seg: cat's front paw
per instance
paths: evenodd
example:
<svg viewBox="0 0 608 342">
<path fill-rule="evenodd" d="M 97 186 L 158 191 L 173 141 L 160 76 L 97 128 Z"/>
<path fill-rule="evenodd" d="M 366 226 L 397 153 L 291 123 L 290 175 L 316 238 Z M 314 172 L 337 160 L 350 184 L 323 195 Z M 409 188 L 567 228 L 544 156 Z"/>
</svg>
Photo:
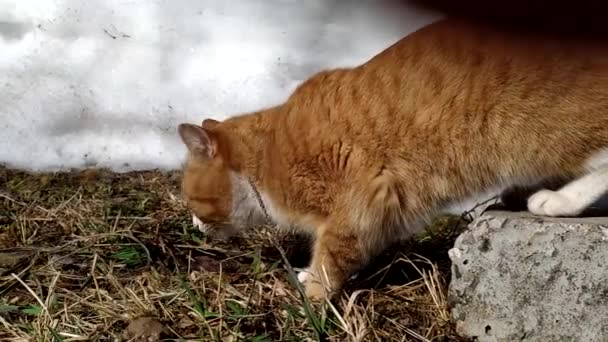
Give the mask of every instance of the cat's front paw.
<svg viewBox="0 0 608 342">
<path fill-rule="evenodd" d="M 305 293 L 309 300 L 314 301 L 321 301 L 327 298 L 328 296 L 326 289 L 323 286 L 320 282 L 316 281 L 308 281 L 308 282 L 304 284 L 305 289 Z"/>
<path fill-rule="evenodd" d="M 532 195 L 528 200 L 528 210 L 533 214 L 541 216 L 548 216 L 552 217 L 565 216 L 577 216 L 583 211 L 572 198 L 561 192 L 548 190 L 541 190 Z"/>
<path fill-rule="evenodd" d="M 297 274 L 297 278 L 300 283 L 305 284 L 307 281 L 311 276 L 310 270 L 308 269 L 304 269 L 304 270 L 300 272 Z"/>
<path fill-rule="evenodd" d="M 313 275 L 309 269 L 306 269 L 298 273 L 297 278 L 304 286 L 305 293 L 308 298 L 313 301 L 321 301 L 327 297 L 327 292 L 320 281 Z"/>
<path fill-rule="evenodd" d="M 203 233 L 206 233 L 208 229 L 207 225 L 202 222 L 196 215 L 192 215 L 192 222 L 194 227 L 198 228 L 199 231 Z"/>
</svg>

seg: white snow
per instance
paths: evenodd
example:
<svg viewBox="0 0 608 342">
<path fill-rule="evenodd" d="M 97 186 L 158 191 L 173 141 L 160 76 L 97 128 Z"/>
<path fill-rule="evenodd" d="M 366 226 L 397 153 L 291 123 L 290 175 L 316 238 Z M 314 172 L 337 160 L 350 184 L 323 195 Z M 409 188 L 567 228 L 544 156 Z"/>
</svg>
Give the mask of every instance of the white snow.
<svg viewBox="0 0 608 342">
<path fill-rule="evenodd" d="M 185 151 L 176 134 L 176 125 L 181 122 L 199 122 L 205 118 L 221 119 L 231 115 L 262 108 L 283 101 L 298 83 L 323 68 L 360 64 L 402 37 L 440 17 L 398 0 L 89 0 L 0 0 L 0 164 L 32 170 L 53 170 L 91 166 L 107 167 L 119 171 L 150 168 L 172 169 L 181 166 Z"/>
</svg>

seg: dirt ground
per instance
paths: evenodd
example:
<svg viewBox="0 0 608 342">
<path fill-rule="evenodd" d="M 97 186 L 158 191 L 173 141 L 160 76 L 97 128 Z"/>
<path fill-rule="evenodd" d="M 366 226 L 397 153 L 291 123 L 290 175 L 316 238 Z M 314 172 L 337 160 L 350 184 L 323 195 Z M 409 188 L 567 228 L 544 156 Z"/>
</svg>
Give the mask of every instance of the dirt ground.
<svg viewBox="0 0 608 342">
<path fill-rule="evenodd" d="M 150 171 L 118 174 L 103 170 L 35 174 L 0 168 L 0 340 L 9 341 L 312 341 L 457 341 L 448 313 L 446 292 L 449 275 L 448 249 L 467 223 L 464 218 L 446 217 L 436 220 L 424 234 L 390 249 L 349 284 L 343 293 L 331 302 L 312 304 L 305 300 L 288 264 L 295 268 L 304 267 L 309 257 L 308 242 L 305 236 L 273 232 L 267 227 L 252 227 L 251 231 L 222 244 L 208 244 L 204 235 L 194 228 L 179 193 L 179 172 Z M 286 252 L 286 264 L 273 240 Z"/>
</svg>

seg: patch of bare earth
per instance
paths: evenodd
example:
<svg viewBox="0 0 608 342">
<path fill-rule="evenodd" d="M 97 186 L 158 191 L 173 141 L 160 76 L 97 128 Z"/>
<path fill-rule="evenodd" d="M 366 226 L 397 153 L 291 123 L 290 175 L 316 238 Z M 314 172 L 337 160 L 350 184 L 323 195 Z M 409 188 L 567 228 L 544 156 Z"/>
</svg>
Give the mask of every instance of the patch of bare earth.
<svg viewBox="0 0 608 342">
<path fill-rule="evenodd" d="M 170 340 L 209 341 L 455 341 L 454 328 L 449 320 L 446 294 L 449 266 L 447 251 L 466 222 L 457 218 L 440 219 L 423 235 L 393 248 L 350 283 L 344 293 L 330 303 L 311 304 L 304 300 L 288 265 L 275 245 L 279 244 L 292 268 L 304 267 L 309 258 L 306 237 L 274 233 L 267 227 L 255 227 L 248 233 L 223 244 L 210 244 L 191 224 L 190 216 L 179 195 L 179 172 L 138 172 L 119 174 L 98 170 L 35 174 L 0 168 L 0 341 L 147 341 Z"/>
</svg>

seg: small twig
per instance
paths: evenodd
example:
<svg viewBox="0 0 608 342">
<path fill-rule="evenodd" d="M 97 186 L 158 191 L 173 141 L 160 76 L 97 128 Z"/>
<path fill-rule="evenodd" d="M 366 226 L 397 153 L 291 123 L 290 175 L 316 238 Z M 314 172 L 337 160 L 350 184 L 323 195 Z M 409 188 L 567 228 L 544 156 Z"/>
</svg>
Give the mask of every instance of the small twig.
<svg viewBox="0 0 608 342">
<path fill-rule="evenodd" d="M 51 320 L 51 316 L 46 305 L 44 303 L 34 291 L 14 273 L 11 273 L 11 276 L 18 281 L 21 285 L 25 287 L 26 289 L 34 298 L 41 306 L 48 317 Z"/>
<path fill-rule="evenodd" d="M 0 315 L 0 321 L 7 331 L 11 332 L 18 340 L 22 338 L 19 334 L 18 334 L 11 328 L 6 320 Z"/>
<path fill-rule="evenodd" d="M 75 198 L 79 195 L 82 189 L 82 187 L 79 187 L 71 197 L 67 200 L 59 204 L 60 205 L 52 209 L 53 212 L 56 212 L 61 210 L 62 209 Z"/>
<path fill-rule="evenodd" d="M 35 264 L 38 260 L 39 256 L 37 252 L 32 258 L 32 259 L 28 266 L 25 267 L 19 272 L 18 277 L 21 277 L 29 271 Z M 0 285 L 0 297 L 10 290 L 13 287 L 14 283 L 9 285 L 9 280 L 8 280 L 1 284 Z"/>
<path fill-rule="evenodd" d="M 115 40 L 115 39 L 119 38 L 117 36 L 110 33 L 107 29 L 103 29 L 104 33 L 105 33 L 110 37 Z"/>
<path fill-rule="evenodd" d="M 9 201 L 24 207 L 25 207 L 29 206 L 25 203 L 23 202 L 21 202 L 13 198 L 7 194 L 5 193 L 0 192 L 0 197 L 5 199 Z"/>
<path fill-rule="evenodd" d="M 218 279 L 216 292 L 217 298 L 222 298 L 221 294 L 222 274 L 223 268 L 221 262 L 219 265 L 219 273 L 217 279 Z M 224 324 L 223 305 L 219 305 L 219 321 L 218 336 L 222 336 L 222 328 Z"/>
<path fill-rule="evenodd" d="M 119 215 L 115 216 L 107 216 L 104 218 L 111 220 L 122 221 L 126 220 L 133 221 L 151 221 L 155 220 L 154 218 L 146 216 L 124 216 Z"/>
<path fill-rule="evenodd" d="M 96 294 L 100 303 L 102 302 L 102 300 L 95 272 L 98 255 L 99 254 L 95 253 L 94 256 L 91 268 L 91 276 L 93 280 L 96 290 Z"/>
<path fill-rule="evenodd" d="M 115 38 L 116 40 L 119 36 L 115 34 L 111 34 L 107 29 L 103 29 L 104 32 L 110 37 L 115 40 Z M 120 37 L 125 38 L 130 38 L 131 36 L 127 34 L 120 32 L 119 31 Z M 118 31 L 114 25 L 112 25 L 114 31 Z"/>
</svg>

